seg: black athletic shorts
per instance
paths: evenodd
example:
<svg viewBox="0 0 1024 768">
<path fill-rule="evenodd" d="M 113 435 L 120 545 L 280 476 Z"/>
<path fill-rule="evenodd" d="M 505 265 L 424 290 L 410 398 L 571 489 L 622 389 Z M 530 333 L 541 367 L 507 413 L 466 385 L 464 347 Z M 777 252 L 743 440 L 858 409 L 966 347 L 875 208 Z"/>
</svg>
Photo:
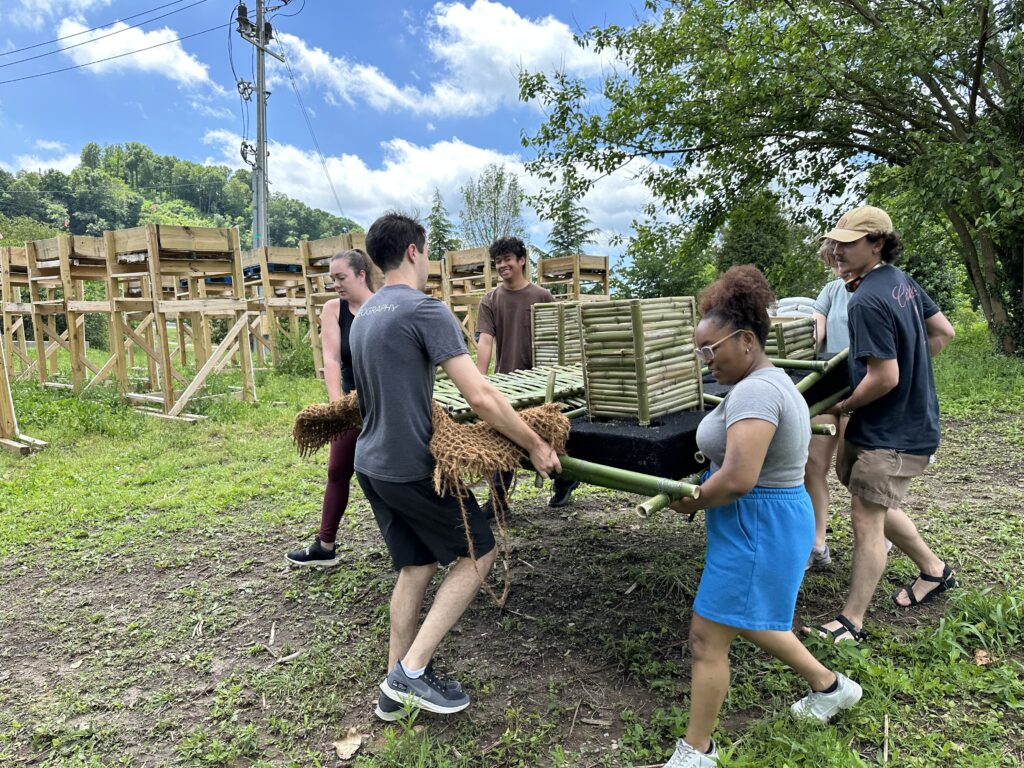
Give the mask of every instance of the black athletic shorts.
<svg viewBox="0 0 1024 768">
<path fill-rule="evenodd" d="M 454 495 L 440 496 L 435 492 L 431 478 L 402 484 L 384 481 L 356 472 L 358 481 L 369 502 L 392 559 L 395 571 L 407 566 L 418 566 L 436 563 L 447 565 L 458 558 L 470 555 L 458 498 Z M 496 547 L 493 534 L 473 495 L 469 494 L 463 501 L 469 523 L 475 557 L 481 557 Z"/>
</svg>

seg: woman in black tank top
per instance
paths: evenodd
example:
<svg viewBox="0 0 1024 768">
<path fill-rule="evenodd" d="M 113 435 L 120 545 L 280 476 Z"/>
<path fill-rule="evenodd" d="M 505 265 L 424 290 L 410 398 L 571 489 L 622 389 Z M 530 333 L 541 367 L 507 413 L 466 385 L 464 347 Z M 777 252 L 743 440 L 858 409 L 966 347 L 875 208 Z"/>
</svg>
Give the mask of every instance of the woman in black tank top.
<svg viewBox="0 0 1024 768">
<path fill-rule="evenodd" d="M 333 257 L 330 264 L 330 273 L 334 289 L 340 297 L 325 303 L 320 316 L 320 324 L 323 349 L 324 375 L 329 401 L 334 401 L 354 389 L 349 335 L 352 323 L 361 306 L 374 294 L 369 258 L 360 249 L 340 253 Z M 350 430 L 331 442 L 327 484 L 322 507 L 320 530 L 310 546 L 287 553 L 286 559 L 296 565 L 327 567 L 338 563 L 335 539 L 340 520 L 347 506 L 351 478 L 354 472 L 354 453 L 358 430 Z"/>
</svg>

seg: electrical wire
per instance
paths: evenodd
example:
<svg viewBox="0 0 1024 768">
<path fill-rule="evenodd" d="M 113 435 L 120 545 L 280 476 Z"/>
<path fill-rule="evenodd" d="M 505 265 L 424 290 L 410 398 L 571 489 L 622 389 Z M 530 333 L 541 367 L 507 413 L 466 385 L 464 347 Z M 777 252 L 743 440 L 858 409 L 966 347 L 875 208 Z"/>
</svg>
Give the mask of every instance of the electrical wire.
<svg viewBox="0 0 1024 768">
<path fill-rule="evenodd" d="M 187 6 L 170 11 L 169 12 L 121 29 L 102 35 L 80 43 L 76 43 L 65 47 L 27 57 L 3 64 L 0 64 L 0 68 L 4 68 L 29 61 L 57 54 L 83 45 L 87 45 L 114 35 L 131 30 L 152 22 L 183 11 L 200 4 L 207 2 L 207 0 L 197 0 Z"/>
<path fill-rule="evenodd" d="M 242 81 L 238 76 L 235 67 L 233 57 L 233 38 L 234 30 L 231 28 L 235 17 L 235 9 L 232 9 L 229 16 L 230 20 L 227 26 L 228 44 L 228 54 L 231 71 L 234 79 L 240 102 L 240 110 L 242 119 L 243 137 L 243 142 L 248 142 L 249 116 L 249 104 L 243 96 L 239 86 Z"/>
<path fill-rule="evenodd" d="M 111 26 L 116 23 L 125 21 L 145 15 L 164 8 L 184 2 L 186 0 L 175 0 L 170 2 L 145 11 L 118 19 L 112 22 L 68 35 L 43 42 L 10 50 L 5 52 L 0 53 L 0 57 L 6 56 L 54 43 Z"/>
<path fill-rule="evenodd" d="M 292 13 L 282 13 L 278 12 L 273 14 L 272 18 L 278 18 L 276 17 L 284 18 L 293 17 L 299 15 L 304 9 L 306 0 L 302 0 L 302 4 L 298 10 Z"/>
<path fill-rule="evenodd" d="M 340 216 L 345 217 L 344 211 L 317 139 L 307 111 L 296 83 L 295 77 L 288 58 L 284 57 L 284 61 L 288 72 L 292 89 L 295 95 L 317 154 L 335 200 Z M 279 52 L 284 56 L 284 49 L 279 45 Z"/>
<path fill-rule="evenodd" d="M 124 53 L 80 64 L 40 73 L 0 81 L 1 85 L 28 80 L 77 69 L 117 59 L 150 50 L 159 47 L 188 39 L 224 28 L 225 25 L 217 25 L 204 30 L 149 46 Z"/>
</svg>

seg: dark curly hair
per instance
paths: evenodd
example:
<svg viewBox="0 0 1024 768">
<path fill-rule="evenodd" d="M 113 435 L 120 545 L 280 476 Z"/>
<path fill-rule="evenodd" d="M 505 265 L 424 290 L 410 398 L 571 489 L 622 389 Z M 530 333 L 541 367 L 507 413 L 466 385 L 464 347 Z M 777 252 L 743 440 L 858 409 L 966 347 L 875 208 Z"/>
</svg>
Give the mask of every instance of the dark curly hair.
<svg viewBox="0 0 1024 768">
<path fill-rule="evenodd" d="M 767 310 L 777 300 L 765 277 L 755 266 L 749 264 L 732 266 L 716 280 L 701 291 L 697 300 L 702 318 L 712 320 L 734 330 L 751 330 L 764 348 L 770 327 L 770 321 Z"/>
<path fill-rule="evenodd" d="M 341 259 L 345 260 L 349 268 L 356 274 L 363 273 L 365 277 L 366 286 L 370 291 L 374 290 L 372 270 L 369 257 L 362 250 L 357 248 L 340 252 L 336 254 L 331 258 L 331 262 Z"/>
<path fill-rule="evenodd" d="M 884 263 L 891 264 L 895 263 L 902 252 L 903 247 L 899 236 L 894 232 L 888 232 L 886 233 L 871 233 L 866 235 L 867 240 L 873 244 L 881 240 L 884 241 L 883 247 L 881 253 L 881 259 Z"/>
<path fill-rule="evenodd" d="M 524 243 L 519 237 L 505 237 L 495 240 L 489 247 L 489 256 L 493 264 L 497 257 L 508 253 L 512 253 L 519 259 L 527 259 L 527 251 Z"/>
</svg>

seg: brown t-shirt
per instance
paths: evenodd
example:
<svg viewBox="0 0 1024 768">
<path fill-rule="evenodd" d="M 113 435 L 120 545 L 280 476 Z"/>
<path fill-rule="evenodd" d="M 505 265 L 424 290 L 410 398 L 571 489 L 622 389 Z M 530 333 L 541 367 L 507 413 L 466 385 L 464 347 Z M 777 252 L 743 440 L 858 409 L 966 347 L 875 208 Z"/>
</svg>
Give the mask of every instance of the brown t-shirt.
<svg viewBox="0 0 1024 768">
<path fill-rule="evenodd" d="M 531 305 L 556 301 L 550 291 L 531 283 L 519 290 L 511 291 L 500 285 L 488 293 L 480 303 L 476 329 L 481 333 L 487 333 L 494 337 L 497 348 L 496 372 L 501 373 L 532 368 Z"/>
</svg>

